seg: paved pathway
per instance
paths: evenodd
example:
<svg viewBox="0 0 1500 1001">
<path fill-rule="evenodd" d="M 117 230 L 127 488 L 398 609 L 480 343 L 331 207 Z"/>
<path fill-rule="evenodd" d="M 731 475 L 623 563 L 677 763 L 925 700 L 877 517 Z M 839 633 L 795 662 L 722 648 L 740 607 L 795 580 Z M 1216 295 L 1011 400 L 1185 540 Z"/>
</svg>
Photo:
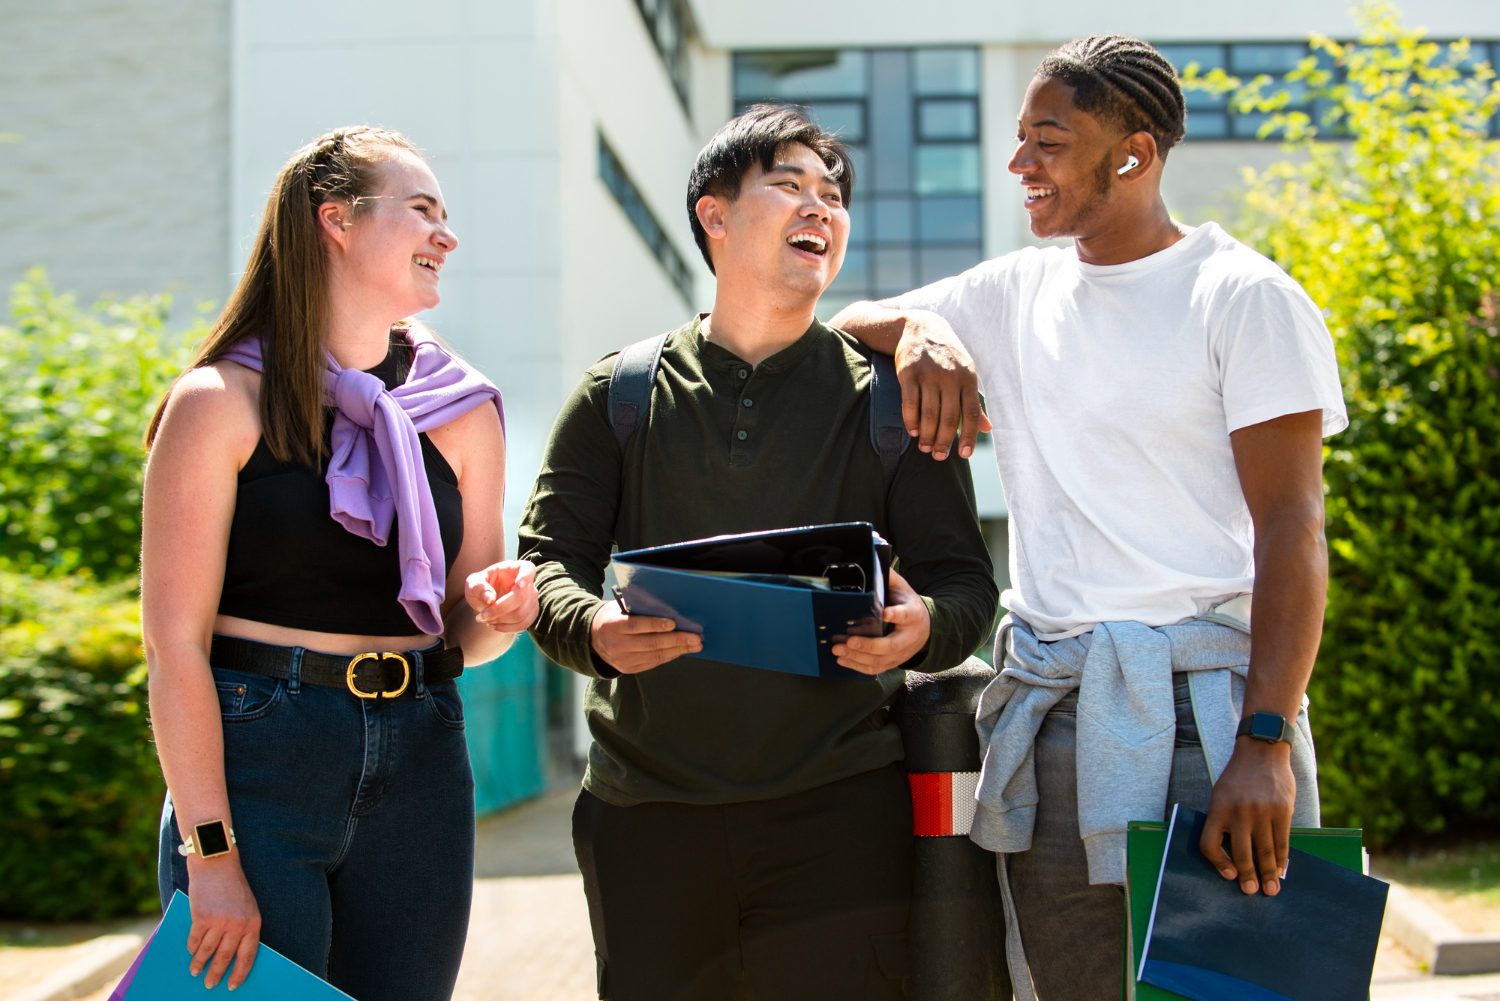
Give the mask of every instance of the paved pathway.
<svg viewBox="0 0 1500 1001">
<path fill-rule="evenodd" d="M 475 897 L 465 955 L 453 1001 L 595 1001 L 593 949 L 585 899 L 571 845 L 570 816 L 576 790 L 568 789 L 506 813 L 480 821 L 477 834 Z"/>
</svg>

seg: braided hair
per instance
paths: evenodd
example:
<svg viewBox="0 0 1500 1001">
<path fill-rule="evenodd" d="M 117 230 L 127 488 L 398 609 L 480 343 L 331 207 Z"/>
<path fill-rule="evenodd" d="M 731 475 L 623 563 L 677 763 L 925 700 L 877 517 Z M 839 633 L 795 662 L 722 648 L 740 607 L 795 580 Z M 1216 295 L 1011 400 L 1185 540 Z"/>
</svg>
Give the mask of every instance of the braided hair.
<svg viewBox="0 0 1500 1001">
<path fill-rule="evenodd" d="M 1044 58 L 1037 71 L 1038 76 L 1058 79 L 1075 88 L 1074 102 L 1076 107 L 1130 133 L 1144 131 L 1152 135 L 1162 157 L 1185 136 L 1186 107 L 1175 67 L 1157 50 L 1146 42 L 1124 36 L 1095 34 L 1066 43 Z"/>
</svg>

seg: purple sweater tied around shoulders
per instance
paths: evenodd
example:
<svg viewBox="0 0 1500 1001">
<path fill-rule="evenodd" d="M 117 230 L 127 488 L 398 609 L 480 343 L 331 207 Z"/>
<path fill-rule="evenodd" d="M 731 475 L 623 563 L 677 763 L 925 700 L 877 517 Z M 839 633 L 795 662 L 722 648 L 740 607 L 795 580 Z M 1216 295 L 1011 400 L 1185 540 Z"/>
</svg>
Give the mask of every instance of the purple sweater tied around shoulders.
<svg viewBox="0 0 1500 1001">
<path fill-rule="evenodd" d="M 384 547 L 388 543 L 393 519 L 399 527 L 398 542 L 402 582 L 398 599 L 420 632 L 435 636 L 444 632 L 440 607 L 445 593 L 446 560 L 418 434 L 444 425 L 491 400 L 505 423 L 500 390 L 454 357 L 425 329 L 417 325 L 404 333 L 414 351 L 408 380 L 389 391 L 380 378 L 358 369 L 343 369 L 328 355 L 323 402 L 337 410 L 331 432 L 331 453 L 325 478 L 329 487 L 331 516 L 348 531 Z M 258 372 L 263 372 L 261 341 L 251 336 L 235 345 L 223 357 Z"/>
</svg>

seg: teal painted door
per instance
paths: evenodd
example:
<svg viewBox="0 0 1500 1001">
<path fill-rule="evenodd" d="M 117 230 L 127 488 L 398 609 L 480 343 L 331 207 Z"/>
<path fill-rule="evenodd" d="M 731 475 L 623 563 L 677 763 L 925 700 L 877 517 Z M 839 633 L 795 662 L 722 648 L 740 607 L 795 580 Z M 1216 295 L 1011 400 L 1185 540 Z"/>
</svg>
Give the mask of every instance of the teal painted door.
<svg viewBox="0 0 1500 1001">
<path fill-rule="evenodd" d="M 527 635 L 523 633 L 502 657 L 487 664 L 466 669 L 457 681 L 465 706 L 465 728 L 475 779 L 476 810 L 481 816 L 542 793 L 545 789 L 547 765 L 546 686 L 546 660 Z"/>
</svg>

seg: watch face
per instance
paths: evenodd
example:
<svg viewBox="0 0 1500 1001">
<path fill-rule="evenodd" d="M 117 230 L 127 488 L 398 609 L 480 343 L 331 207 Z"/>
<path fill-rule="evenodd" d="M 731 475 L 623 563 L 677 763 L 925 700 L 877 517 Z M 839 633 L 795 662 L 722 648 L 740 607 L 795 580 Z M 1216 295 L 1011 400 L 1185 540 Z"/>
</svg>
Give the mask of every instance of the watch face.
<svg viewBox="0 0 1500 1001">
<path fill-rule="evenodd" d="M 230 849 L 226 828 L 222 821 L 213 821 L 197 826 L 194 830 L 196 845 L 199 855 L 204 858 L 227 853 Z"/>
<path fill-rule="evenodd" d="M 1285 722 L 1283 718 L 1274 714 L 1257 712 L 1251 715 L 1250 737 L 1267 741 L 1279 741 L 1282 737 Z"/>
</svg>

